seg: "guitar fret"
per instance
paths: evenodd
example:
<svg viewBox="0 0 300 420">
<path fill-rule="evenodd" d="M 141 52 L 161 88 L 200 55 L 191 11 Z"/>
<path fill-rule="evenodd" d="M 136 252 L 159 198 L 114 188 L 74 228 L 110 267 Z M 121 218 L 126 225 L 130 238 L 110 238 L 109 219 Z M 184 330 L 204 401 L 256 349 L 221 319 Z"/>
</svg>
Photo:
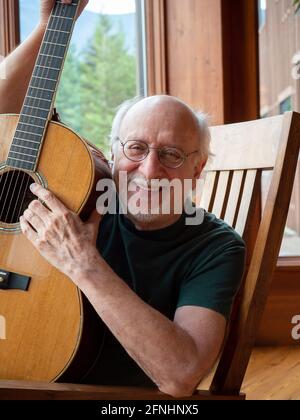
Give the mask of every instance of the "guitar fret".
<svg viewBox="0 0 300 420">
<path fill-rule="evenodd" d="M 31 126 L 36 128 L 40 128 L 44 129 L 46 127 L 43 126 L 35 125 L 27 123 L 20 122 L 20 124 L 28 126 Z"/>
<path fill-rule="evenodd" d="M 68 43 L 69 38 L 70 34 L 70 31 L 60 31 L 58 32 L 54 30 L 55 31 L 48 32 L 48 29 L 47 32 L 46 31 L 44 42 L 59 45 L 67 45 Z"/>
<path fill-rule="evenodd" d="M 34 160 L 36 157 L 36 156 L 29 154 L 19 152 L 11 151 L 10 150 L 9 156 L 12 152 L 13 154 L 22 155 L 33 158 Z M 29 162 L 32 163 L 34 162 Z M 36 151 L 38 151 L 37 149 Z"/>
<path fill-rule="evenodd" d="M 31 140 L 29 140 L 21 138 L 15 136 L 14 139 L 19 140 L 24 142 L 28 142 L 36 144 L 40 144 L 40 142 Z M 27 134 L 30 134 L 26 132 L 24 132 Z M 19 131 L 21 130 L 16 130 Z"/>
<path fill-rule="evenodd" d="M 69 34 L 71 34 L 73 23 L 73 21 L 69 20 L 60 20 L 59 23 L 59 27 L 61 31 L 64 31 L 68 33 Z M 58 25 L 57 21 L 54 20 L 50 20 L 49 26 L 49 30 L 56 30 Z"/>
<path fill-rule="evenodd" d="M 46 41 L 45 40 L 43 44 L 48 44 L 62 47 L 66 47 L 67 45 L 68 44 L 63 44 L 55 43 Z"/>
<path fill-rule="evenodd" d="M 57 71 L 61 71 L 59 70 L 61 69 L 52 67 L 44 66 L 36 64 L 36 67 L 44 68 Z"/>
<path fill-rule="evenodd" d="M 40 138 L 41 136 L 41 134 L 34 133 L 26 131 L 19 129 L 15 130 L 22 133 L 33 135 L 36 136 Z M 25 140 L 27 141 L 28 141 L 30 140 Z M 26 139 L 22 139 L 24 140 Z"/>
<path fill-rule="evenodd" d="M 20 117 L 25 116 L 28 118 L 34 118 L 39 119 L 45 121 L 47 120 L 47 118 L 36 116 L 30 115 L 32 114 L 27 114 L 23 112 L 20 114 Z"/>
<path fill-rule="evenodd" d="M 38 151 L 39 149 L 32 148 L 27 146 L 18 145 L 16 144 L 12 144 L 11 148 L 12 147 L 16 148 L 20 148 L 28 150 Z M 37 142 L 36 142 L 36 143 L 40 144 Z"/>
<path fill-rule="evenodd" d="M 54 29 L 47 29 L 47 33 L 48 31 L 61 33 L 70 34 L 70 33 L 71 32 L 62 30 Z"/>
<path fill-rule="evenodd" d="M 57 80 L 43 77 L 33 75 L 32 78 L 36 78 L 40 79 L 45 80 L 56 82 L 57 82 Z"/>
<path fill-rule="evenodd" d="M 58 15 L 53 14 L 52 17 L 63 19 L 69 20 L 73 20 L 73 18 L 69 17 L 58 16 Z"/>
<path fill-rule="evenodd" d="M 29 105 L 25 105 L 25 104 L 22 106 L 29 108 L 31 108 L 44 111 L 47 112 L 49 112 L 49 109 L 42 108 Z"/>
<path fill-rule="evenodd" d="M 62 61 L 63 57 L 52 55 L 42 53 L 39 55 L 48 57 L 52 58 L 61 59 Z"/>
<path fill-rule="evenodd" d="M 21 162 L 20 163 L 16 162 L 15 163 L 11 162 L 10 163 L 10 159 L 7 160 L 7 165 L 12 167 L 14 168 L 23 169 L 31 171 L 35 169 L 34 168 L 35 165 L 31 163 Z"/>
<path fill-rule="evenodd" d="M 39 87 L 37 87 L 30 85 L 29 88 L 36 89 L 44 91 L 48 91 L 53 93 L 53 90 Z"/>
<path fill-rule="evenodd" d="M 25 160 L 12 157 L 9 157 L 9 160 L 13 160 L 22 162 L 27 163 L 33 164 L 34 162 L 29 161 Z"/>
<path fill-rule="evenodd" d="M 34 97 L 29 95 L 28 95 L 25 97 L 37 100 L 43 100 L 49 102 L 53 103 L 52 102 L 52 100 L 41 98 Z"/>
</svg>

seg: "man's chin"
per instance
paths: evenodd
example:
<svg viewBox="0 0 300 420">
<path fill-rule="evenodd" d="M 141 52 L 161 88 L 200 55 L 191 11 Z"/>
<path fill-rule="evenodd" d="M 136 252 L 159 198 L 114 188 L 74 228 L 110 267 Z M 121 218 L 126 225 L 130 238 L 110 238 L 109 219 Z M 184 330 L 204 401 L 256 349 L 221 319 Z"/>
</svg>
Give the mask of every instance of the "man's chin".
<svg viewBox="0 0 300 420">
<path fill-rule="evenodd" d="M 129 209 L 127 215 L 127 216 L 133 223 L 137 224 L 146 225 L 148 226 L 155 225 L 160 222 L 162 222 L 166 219 L 166 215 L 149 213 L 143 212 L 135 213 L 131 213 Z"/>
</svg>

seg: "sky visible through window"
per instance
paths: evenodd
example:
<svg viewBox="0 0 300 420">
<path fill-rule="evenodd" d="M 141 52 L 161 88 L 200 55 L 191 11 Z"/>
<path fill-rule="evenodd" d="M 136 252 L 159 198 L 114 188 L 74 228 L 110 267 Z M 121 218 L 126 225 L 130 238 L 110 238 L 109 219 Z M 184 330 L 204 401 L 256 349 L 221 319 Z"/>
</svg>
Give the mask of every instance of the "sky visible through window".
<svg viewBox="0 0 300 420">
<path fill-rule="evenodd" d="M 113 14 L 122 14 L 135 13 L 136 4 L 135 6 L 135 0 L 90 0 L 86 10 L 96 13 Z"/>
</svg>

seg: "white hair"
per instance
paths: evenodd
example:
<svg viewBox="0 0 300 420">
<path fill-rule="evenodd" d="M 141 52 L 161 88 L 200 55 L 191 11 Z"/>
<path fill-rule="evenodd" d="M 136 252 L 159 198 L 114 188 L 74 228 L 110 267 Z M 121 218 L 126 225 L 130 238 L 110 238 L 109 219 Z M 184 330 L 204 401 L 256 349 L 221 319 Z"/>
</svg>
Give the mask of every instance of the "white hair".
<svg viewBox="0 0 300 420">
<path fill-rule="evenodd" d="M 189 109 L 196 119 L 198 124 L 199 135 L 200 145 L 199 151 L 200 155 L 202 161 L 205 161 L 214 156 L 210 150 L 211 136 L 209 128 L 209 115 L 201 111 L 195 110 L 190 107 L 182 101 L 178 100 L 181 102 Z M 111 146 L 118 139 L 120 135 L 120 131 L 122 123 L 128 112 L 138 103 L 146 98 L 139 96 L 134 98 L 127 100 L 121 104 L 118 108 L 114 119 L 112 124 L 111 135 L 110 133 Z"/>
</svg>

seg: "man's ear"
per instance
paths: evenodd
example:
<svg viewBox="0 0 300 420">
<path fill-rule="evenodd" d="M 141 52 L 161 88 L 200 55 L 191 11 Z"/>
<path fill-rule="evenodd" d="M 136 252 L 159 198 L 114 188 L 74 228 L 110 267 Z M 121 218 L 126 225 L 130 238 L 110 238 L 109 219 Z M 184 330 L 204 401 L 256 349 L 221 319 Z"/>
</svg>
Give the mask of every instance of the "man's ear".
<svg viewBox="0 0 300 420">
<path fill-rule="evenodd" d="M 207 163 L 208 159 L 204 160 L 206 161 L 202 161 L 198 162 L 198 163 L 195 167 L 195 169 L 194 178 L 199 179 Z"/>
</svg>

